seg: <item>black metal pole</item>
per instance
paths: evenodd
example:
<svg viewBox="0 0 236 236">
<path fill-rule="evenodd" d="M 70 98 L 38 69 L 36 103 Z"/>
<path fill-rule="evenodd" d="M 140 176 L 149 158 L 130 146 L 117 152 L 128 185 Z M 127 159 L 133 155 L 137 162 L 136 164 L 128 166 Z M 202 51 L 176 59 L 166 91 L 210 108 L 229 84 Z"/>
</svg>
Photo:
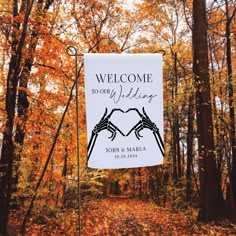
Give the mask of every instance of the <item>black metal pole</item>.
<svg viewBox="0 0 236 236">
<path fill-rule="evenodd" d="M 76 152 L 78 171 L 78 220 L 79 236 L 81 235 L 81 203 L 80 184 L 80 161 L 79 144 L 80 146 L 79 139 L 79 113 L 78 115 L 79 107 L 79 98 L 78 79 L 78 56 L 82 56 L 82 54 L 78 53 L 77 49 L 73 46 L 68 46 L 67 49 L 67 54 L 75 58 L 75 79 L 76 87 L 75 85 L 76 91 Z"/>
</svg>

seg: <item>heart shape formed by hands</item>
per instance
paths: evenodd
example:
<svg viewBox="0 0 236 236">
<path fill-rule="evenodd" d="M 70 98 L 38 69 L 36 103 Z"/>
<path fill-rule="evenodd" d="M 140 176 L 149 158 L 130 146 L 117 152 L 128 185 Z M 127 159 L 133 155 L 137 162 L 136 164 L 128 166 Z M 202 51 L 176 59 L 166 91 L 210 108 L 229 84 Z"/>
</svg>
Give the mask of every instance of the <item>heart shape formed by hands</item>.
<svg viewBox="0 0 236 236">
<path fill-rule="evenodd" d="M 144 137 L 139 133 L 144 129 L 148 129 L 152 131 L 161 152 L 164 156 L 164 143 L 160 135 L 159 130 L 154 122 L 151 121 L 149 117 L 146 113 L 144 107 L 142 109 L 142 113 L 136 108 L 130 108 L 125 111 L 119 108 L 114 108 L 107 116 L 107 108 L 105 108 L 105 112 L 98 124 L 96 124 L 92 132 L 88 146 L 88 159 L 89 159 L 95 144 L 98 134 L 103 130 L 107 130 L 112 134 L 109 138 L 113 141 L 116 137 L 117 133 L 119 133 L 123 136 L 129 136 L 133 131 L 137 139 Z M 135 111 L 138 115 L 138 121 L 134 122 L 133 118 L 130 114 L 131 111 Z M 115 112 L 118 114 L 116 119 L 113 119 L 112 123 L 111 118 Z M 126 115 L 122 117 L 122 113 Z M 126 119 L 124 121 L 123 117 Z M 119 111 L 119 113 L 116 112 Z"/>
<path fill-rule="evenodd" d="M 135 113 L 128 110 L 123 111 L 125 110 L 119 109 L 121 110 L 114 111 L 109 119 L 110 124 L 111 126 L 113 125 L 118 128 L 117 130 L 119 133 L 119 129 L 123 134 L 121 135 L 126 136 L 134 126 L 136 124 L 140 121 L 140 117 Z"/>
<path fill-rule="evenodd" d="M 136 108 L 129 108 L 129 109 L 125 111 L 119 108 L 114 108 L 107 116 L 107 108 L 105 108 L 105 112 L 103 116 L 100 120 L 98 124 L 94 127 L 93 133 L 96 134 L 106 129 L 112 133 L 111 139 L 114 140 L 117 132 L 124 136 L 128 136 L 132 131 L 135 131 L 136 136 L 138 139 L 143 136 L 139 135 L 139 133 L 142 129 L 146 128 L 151 130 L 155 132 L 157 128 L 154 122 L 151 121 L 149 117 L 146 113 L 144 108 L 143 106 L 142 113 Z M 133 115 L 129 114 L 131 111 L 135 111 L 138 115 L 138 119 L 135 123 L 133 120 Z M 122 117 L 122 113 L 125 113 L 126 115 Z M 113 117 L 113 123 L 111 120 L 112 115 Z M 116 113 L 115 117 L 113 114 L 116 112 Z"/>
</svg>

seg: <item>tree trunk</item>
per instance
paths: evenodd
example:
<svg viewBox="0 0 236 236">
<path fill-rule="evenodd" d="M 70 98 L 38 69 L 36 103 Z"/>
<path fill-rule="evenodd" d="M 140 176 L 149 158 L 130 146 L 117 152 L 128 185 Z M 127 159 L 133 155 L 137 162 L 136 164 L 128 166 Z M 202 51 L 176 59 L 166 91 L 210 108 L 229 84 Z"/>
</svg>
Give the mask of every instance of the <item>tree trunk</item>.
<svg viewBox="0 0 236 236">
<path fill-rule="evenodd" d="M 177 130 L 176 132 L 176 120 L 175 117 L 173 121 L 172 136 L 172 153 L 173 171 L 172 176 L 174 183 L 177 183 L 178 178 L 177 165 L 177 149 L 176 149 L 177 147 L 176 142 L 177 142 L 176 138 L 177 140 L 176 134 Z"/>
<path fill-rule="evenodd" d="M 15 0 L 13 2 L 13 21 L 12 38 L 12 42 L 11 46 L 12 54 L 9 65 L 9 69 L 7 79 L 7 87 L 5 104 L 6 113 L 7 115 L 5 129 L 4 128 L 2 147 L 0 163 L 0 207 L 1 211 L 0 218 L 0 235 L 6 235 L 7 226 L 11 196 L 12 188 L 12 179 L 13 169 L 14 153 L 15 149 L 13 141 L 13 133 L 15 113 L 16 97 L 18 86 L 18 82 L 20 71 L 20 66 L 22 55 L 22 51 L 26 36 L 26 31 L 28 23 L 29 16 L 32 8 L 33 2 L 29 2 L 31 0 L 23 1 L 21 7 L 20 12 L 25 12 L 24 22 L 22 24 L 22 31 L 19 40 L 17 37 L 17 33 L 20 28 L 19 22 L 15 21 L 15 17 L 19 14 L 18 9 L 18 2 Z"/>
<path fill-rule="evenodd" d="M 186 200 L 189 201 L 191 200 L 192 188 L 192 173 L 191 168 L 192 170 L 193 154 L 193 114 L 193 95 L 190 95 L 189 101 L 188 114 L 188 124 L 187 143 L 187 154 L 186 179 Z"/>
<path fill-rule="evenodd" d="M 17 144 L 19 148 L 17 157 L 16 157 L 18 165 L 15 165 L 14 171 L 17 175 L 13 177 L 13 190 L 15 193 L 17 189 L 18 179 L 18 170 L 21 159 L 21 155 L 22 147 L 24 143 L 24 140 L 26 132 L 26 125 L 28 117 L 28 112 L 29 104 L 27 92 L 28 86 L 28 82 L 33 64 L 34 56 L 38 42 L 39 37 L 39 33 L 38 29 L 41 24 L 40 17 L 45 16 L 45 13 L 49 8 L 54 1 L 49 1 L 44 5 L 44 0 L 39 0 L 37 6 L 36 12 L 37 16 L 35 21 L 37 24 L 33 29 L 30 36 L 30 42 L 27 51 L 27 56 L 24 61 L 22 70 L 21 74 L 19 78 L 19 89 L 17 99 L 17 112 L 18 122 L 16 126 L 15 138 L 14 140 L 16 144 Z"/>
<path fill-rule="evenodd" d="M 174 130 L 176 150 L 177 166 L 177 176 L 178 180 L 180 179 L 182 175 L 181 166 L 181 162 L 180 145 L 180 140 L 179 117 L 179 112 L 175 110 L 173 115 L 174 117 Z M 177 53 L 175 52 L 173 56 L 174 64 L 174 81 L 175 79 L 174 86 L 175 86 L 174 91 L 175 101 L 173 102 L 177 102 L 178 94 L 178 76 L 177 59 Z M 176 44 L 176 40 L 174 40 L 175 42 Z"/>
<path fill-rule="evenodd" d="M 214 146 L 213 129 L 211 108 L 210 87 L 208 68 L 208 54 L 207 33 L 206 0 L 193 0 L 193 69 L 196 87 L 196 102 L 197 122 L 198 136 L 199 158 L 199 167 L 200 189 L 200 207 L 198 219 L 204 221 L 208 221 L 216 219 L 221 214 L 220 210 L 222 205 L 223 198 L 217 178 L 216 160 L 214 154 Z"/>
<path fill-rule="evenodd" d="M 65 148 L 64 162 L 63 166 L 62 175 L 66 181 L 68 169 L 68 149 L 66 146 Z M 63 192 L 62 197 L 63 207 L 65 207 L 66 199 L 66 182 L 64 182 L 63 185 Z M 58 194 L 59 196 L 59 193 Z"/>
<path fill-rule="evenodd" d="M 29 104 L 27 92 L 28 82 L 28 80 L 32 66 L 33 62 L 33 57 L 31 53 L 31 58 L 25 60 L 24 66 L 22 70 L 21 76 L 19 78 L 19 87 L 17 99 L 17 112 L 18 122 L 16 126 L 15 136 L 14 141 L 18 148 L 16 158 L 15 156 L 14 170 L 14 174 L 12 182 L 12 191 L 14 194 L 17 190 L 18 178 L 19 180 L 18 172 L 21 159 L 22 147 L 23 147 L 26 130 L 26 123 L 28 116 L 28 112 Z M 17 203 L 15 199 L 13 199 L 14 205 L 17 206 Z M 36 49 L 36 44 L 35 47 Z"/>
<path fill-rule="evenodd" d="M 232 67 L 231 46 L 231 40 L 230 38 L 231 34 L 231 30 L 230 28 L 231 22 L 235 14 L 235 9 L 233 14 L 230 18 L 229 11 L 229 7 L 228 2 L 229 1 L 225 0 L 226 12 L 226 51 L 227 67 L 228 87 L 229 106 L 230 124 L 230 137 L 232 150 L 232 167 L 230 173 L 230 189 L 232 192 L 232 199 L 230 208 L 234 211 L 235 211 L 236 203 L 236 147 L 235 126 L 235 122 L 234 99 L 233 94 L 234 96 L 233 85 L 232 76 L 233 72 Z"/>
</svg>

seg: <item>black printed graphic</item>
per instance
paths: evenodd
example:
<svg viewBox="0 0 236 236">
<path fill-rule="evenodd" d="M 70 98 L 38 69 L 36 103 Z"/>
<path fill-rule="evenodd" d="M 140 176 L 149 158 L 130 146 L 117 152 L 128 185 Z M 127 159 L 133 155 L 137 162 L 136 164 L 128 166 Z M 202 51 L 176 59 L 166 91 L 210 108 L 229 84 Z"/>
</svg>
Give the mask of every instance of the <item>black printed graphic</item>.
<svg viewBox="0 0 236 236">
<path fill-rule="evenodd" d="M 131 108 L 126 111 L 126 113 L 130 111 L 136 111 L 140 117 L 141 119 L 128 133 L 126 136 L 130 135 L 131 132 L 134 131 L 135 135 L 138 138 L 136 139 L 140 139 L 140 137 L 144 137 L 139 133 L 144 129 L 150 129 L 153 133 L 156 140 L 158 146 L 163 156 L 164 156 L 164 143 L 159 132 L 159 130 L 154 122 L 151 121 L 149 117 L 146 113 L 144 107 L 142 108 L 143 114 L 141 114 L 139 110 L 136 108 Z"/>
<path fill-rule="evenodd" d="M 121 130 L 111 122 L 109 121 L 112 115 L 115 111 L 119 111 L 123 113 L 124 113 L 124 111 L 120 109 L 114 109 L 109 113 L 111 114 L 107 115 L 107 107 L 103 116 L 98 124 L 96 124 L 92 132 L 92 133 L 88 146 L 88 161 L 93 150 L 97 138 L 99 133 L 103 130 L 107 130 L 111 132 L 111 136 L 109 137 L 112 141 L 115 139 L 117 132 L 118 131 L 121 135 L 125 136 Z"/>
<path fill-rule="evenodd" d="M 139 133 L 144 129 L 148 129 L 152 131 L 158 146 L 163 156 L 164 156 L 164 143 L 159 132 L 159 130 L 154 122 L 151 121 L 149 117 L 146 113 L 144 107 L 142 109 L 143 114 L 136 108 L 129 108 L 126 112 L 121 109 L 112 109 L 108 116 L 107 113 L 107 108 L 105 108 L 105 112 L 98 124 L 97 123 L 92 131 L 92 133 L 88 146 L 88 161 L 90 157 L 94 147 L 99 133 L 103 130 L 107 130 L 112 133 L 110 137 L 109 137 L 112 142 L 115 138 L 118 131 L 122 136 L 127 137 L 128 136 L 134 131 L 136 138 L 140 140 L 141 137 L 144 137 Z M 119 128 L 110 121 L 112 114 L 117 111 L 119 111 L 123 113 L 127 113 L 131 111 L 136 111 L 141 119 L 138 123 L 134 125 L 130 131 L 125 135 Z"/>
</svg>

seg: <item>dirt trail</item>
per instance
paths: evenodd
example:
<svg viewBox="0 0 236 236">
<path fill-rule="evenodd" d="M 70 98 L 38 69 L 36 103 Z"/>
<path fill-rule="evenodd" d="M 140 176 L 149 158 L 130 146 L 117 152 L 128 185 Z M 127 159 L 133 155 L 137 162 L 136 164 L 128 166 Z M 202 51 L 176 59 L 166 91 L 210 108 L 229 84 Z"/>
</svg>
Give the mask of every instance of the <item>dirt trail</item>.
<svg viewBox="0 0 236 236">
<path fill-rule="evenodd" d="M 151 203 L 136 200 L 125 197 L 113 197 L 115 196 L 104 199 L 100 199 L 83 202 L 81 209 L 81 225 L 82 229 L 81 236 L 157 236 L 161 235 L 168 236 L 202 235 L 223 236 L 236 235 L 236 224 L 233 224 L 226 220 L 223 220 L 219 222 L 213 222 L 210 224 L 201 224 L 195 221 L 196 216 L 190 211 L 175 213 L 167 208 L 163 208 Z M 52 211 L 49 209 L 37 215 L 35 213 L 28 224 L 25 236 L 78 236 L 78 209 L 71 208 L 62 210 Z M 17 212 L 12 212 L 9 225 L 18 232 L 20 226 L 23 219 L 22 211 Z"/>
<path fill-rule="evenodd" d="M 100 235 L 129 236 L 133 235 L 137 236 L 145 235 L 149 236 L 164 235 L 182 235 L 236 235 L 236 227 L 233 225 L 227 222 L 222 226 L 222 224 L 214 225 L 210 225 L 196 224 L 193 216 L 187 215 L 190 213 L 174 213 L 167 209 L 159 207 L 153 204 L 131 199 L 122 198 L 122 199 L 114 197 L 87 203 L 83 205 L 82 220 L 83 227 L 82 230 L 82 236 Z"/>
</svg>

